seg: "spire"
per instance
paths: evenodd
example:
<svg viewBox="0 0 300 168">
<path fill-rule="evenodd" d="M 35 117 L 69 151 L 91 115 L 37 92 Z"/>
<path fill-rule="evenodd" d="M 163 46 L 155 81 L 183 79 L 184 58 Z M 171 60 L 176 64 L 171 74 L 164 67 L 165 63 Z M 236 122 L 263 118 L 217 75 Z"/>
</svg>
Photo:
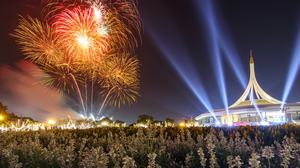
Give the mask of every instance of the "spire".
<svg viewBox="0 0 300 168">
<path fill-rule="evenodd" d="M 252 50 L 250 50 L 250 76 L 248 85 L 245 91 L 241 97 L 233 104 L 229 108 L 233 107 L 245 105 L 252 105 L 258 101 L 259 100 L 265 104 L 281 104 L 282 102 L 278 100 L 275 99 L 262 90 L 257 81 L 255 75 L 254 67 L 254 63 L 252 55 Z M 255 100 L 254 98 L 254 94 L 256 95 L 257 99 L 257 100 Z M 246 99 L 249 95 L 249 101 L 246 100 Z M 244 102 L 246 103 L 241 103 Z"/>
<path fill-rule="evenodd" d="M 250 64 L 253 64 L 254 62 L 252 55 L 252 50 L 250 50 Z"/>
</svg>

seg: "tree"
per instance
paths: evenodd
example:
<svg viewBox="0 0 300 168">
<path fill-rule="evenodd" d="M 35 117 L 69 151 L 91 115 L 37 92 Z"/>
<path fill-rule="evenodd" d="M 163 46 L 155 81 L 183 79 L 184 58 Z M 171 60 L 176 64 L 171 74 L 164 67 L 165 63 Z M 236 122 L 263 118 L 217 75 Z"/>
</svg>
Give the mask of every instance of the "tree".
<svg viewBox="0 0 300 168">
<path fill-rule="evenodd" d="M 175 123 L 175 120 L 174 119 L 166 118 L 165 122 L 165 126 L 168 127 L 170 126 L 173 127 Z"/>
<path fill-rule="evenodd" d="M 137 124 L 141 124 L 145 126 L 148 125 L 153 122 L 154 118 L 152 116 L 146 115 L 141 115 L 138 117 Z"/>
<path fill-rule="evenodd" d="M 8 113 L 7 110 L 8 110 L 7 106 L 4 106 L 1 101 L 0 103 L 0 115 L 2 118 L 0 121 L 0 122 L 3 121 L 7 121 L 16 120 L 16 118 L 19 118 L 13 113 Z"/>
<path fill-rule="evenodd" d="M 122 127 L 126 126 L 126 123 L 124 121 L 116 120 L 114 125 L 117 127 L 121 127 L 122 125 Z"/>
<path fill-rule="evenodd" d="M 163 126 L 163 122 L 161 121 L 159 121 L 155 120 L 152 124 L 158 127 L 162 127 Z"/>
<path fill-rule="evenodd" d="M 99 121 L 94 121 L 93 124 L 94 127 L 106 127 L 113 126 L 114 122 L 110 119 L 107 117 L 104 118 Z"/>
<path fill-rule="evenodd" d="M 72 119 L 70 118 L 63 118 L 59 119 L 55 121 L 55 126 L 56 124 L 59 128 L 60 127 L 64 128 L 69 127 L 74 123 Z"/>
<path fill-rule="evenodd" d="M 6 111 L 8 110 L 7 106 L 5 106 L 1 103 L 3 102 L 0 102 L 0 113 L 8 113 Z"/>
<path fill-rule="evenodd" d="M 82 128 L 89 127 L 92 123 L 93 122 L 92 119 L 77 119 L 79 120 L 75 120 L 75 122 L 74 122 L 76 127 L 78 128 Z"/>
<path fill-rule="evenodd" d="M 190 118 L 187 122 L 187 125 L 190 126 L 198 126 L 199 124 L 200 123 L 195 120 L 193 119 L 191 120 Z"/>
</svg>

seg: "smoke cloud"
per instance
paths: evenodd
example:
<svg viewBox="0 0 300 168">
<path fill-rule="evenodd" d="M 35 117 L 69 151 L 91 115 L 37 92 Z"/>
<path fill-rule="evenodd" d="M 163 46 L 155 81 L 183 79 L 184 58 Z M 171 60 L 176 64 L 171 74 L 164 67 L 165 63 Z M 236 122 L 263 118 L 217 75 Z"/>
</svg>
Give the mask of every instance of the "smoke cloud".
<svg viewBox="0 0 300 168">
<path fill-rule="evenodd" d="M 34 73 L 39 71 L 39 69 L 36 65 L 25 60 L 15 63 L 14 67 L 8 65 L 4 65 L 0 66 L 0 101 L 3 105 L 8 107 L 8 112 L 13 113 L 19 116 L 23 116 L 30 117 L 41 122 L 45 122 L 49 119 L 53 119 L 64 118 L 69 116 L 72 118 L 79 118 L 76 112 L 69 108 L 67 104 L 64 96 L 48 88 L 43 86 L 38 83 L 38 77 L 33 75 Z"/>
</svg>

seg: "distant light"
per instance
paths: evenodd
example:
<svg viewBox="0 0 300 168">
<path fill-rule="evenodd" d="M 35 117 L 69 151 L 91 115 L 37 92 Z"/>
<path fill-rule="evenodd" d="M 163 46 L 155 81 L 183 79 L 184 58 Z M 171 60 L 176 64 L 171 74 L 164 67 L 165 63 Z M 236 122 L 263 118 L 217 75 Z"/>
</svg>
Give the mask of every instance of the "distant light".
<svg viewBox="0 0 300 168">
<path fill-rule="evenodd" d="M 230 122 L 229 121 L 228 126 L 233 126 L 233 124 L 234 123 Z"/>
<path fill-rule="evenodd" d="M 107 126 L 109 124 L 106 122 L 102 122 L 102 125 Z"/>
<path fill-rule="evenodd" d="M 180 123 L 180 126 L 185 126 L 185 123 Z"/>
<path fill-rule="evenodd" d="M 216 123 L 216 125 L 220 125 L 221 124 L 218 120 Z"/>
<path fill-rule="evenodd" d="M 78 115 L 82 118 L 86 118 L 81 114 Z"/>
<path fill-rule="evenodd" d="M 259 125 L 268 126 L 269 126 L 269 123 L 265 121 L 263 121 L 259 123 L 261 124 Z"/>
<path fill-rule="evenodd" d="M 0 120 L 4 119 L 2 118 L 4 117 L 0 116 Z"/>
<path fill-rule="evenodd" d="M 48 124 L 55 124 L 55 121 L 54 120 L 50 120 L 49 119 Z"/>
<path fill-rule="evenodd" d="M 94 122 L 95 120 L 95 118 L 93 114 L 90 114 L 91 117 Z"/>
</svg>

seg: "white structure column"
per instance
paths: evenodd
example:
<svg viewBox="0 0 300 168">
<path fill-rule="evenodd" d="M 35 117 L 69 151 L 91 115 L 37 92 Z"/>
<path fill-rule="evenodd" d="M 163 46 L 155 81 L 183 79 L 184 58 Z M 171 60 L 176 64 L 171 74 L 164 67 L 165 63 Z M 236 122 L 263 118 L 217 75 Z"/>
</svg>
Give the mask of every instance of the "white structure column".
<svg viewBox="0 0 300 168">
<path fill-rule="evenodd" d="M 247 113 L 247 121 L 245 122 L 249 122 L 249 113 Z"/>
<path fill-rule="evenodd" d="M 256 103 L 254 99 L 254 92 L 257 98 L 258 99 L 262 99 L 272 104 L 281 104 L 282 102 L 276 99 L 275 99 L 262 90 L 257 81 L 255 76 L 254 65 L 254 61 L 252 55 L 252 50 L 250 50 L 250 76 L 248 85 L 245 91 L 241 97 L 233 104 L 229 107 L 235 107 L 246 100 L 249 94 L 250 96 L 251 105 L 255 105 Z"/>
<path fill-rule="evenodd" d="M 267 117 L 266 113 L 268 112 L 265 112 L 265 119 L 263 120 L 267 121 Z"/>
<path fill-rule="evenodd" d="M 287 114 L 286 110 L 284 110 L 285 118 L 285 124 L 287 121 Z"/>
<path fill-rule="evenodd" d="M 256 122 L 258 122 L 257 114 L 258 112 L 256 114 Z"/>
</svg>

